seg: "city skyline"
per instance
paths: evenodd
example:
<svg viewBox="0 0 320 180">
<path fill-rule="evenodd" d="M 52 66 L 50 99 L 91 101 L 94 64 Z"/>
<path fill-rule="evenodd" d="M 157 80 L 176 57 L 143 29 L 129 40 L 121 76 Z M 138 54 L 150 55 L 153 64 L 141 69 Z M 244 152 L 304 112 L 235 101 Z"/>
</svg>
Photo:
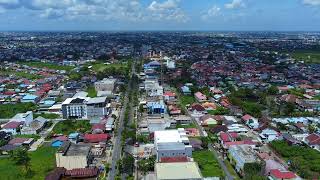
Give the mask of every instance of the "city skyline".
<svg viewBox="0 0 320 180">
<path fill-rule="evenodd" d="M 320 23 L 314 23 L 320 20 L 320 0 L 284 0 L 280 2 L 275 0 L 262 0 L 258 1 L 250 0 L 202 0 L 200 4 L 197 0 L 119 0 L 115 1 L 105 0 L 63 0 L 59 1 L 47 0 L 0 0 L 0 31 L 119 31 L 175 31 L 179 30 L 192 31 L 318 31 L 320 28 Z"/>
</svg>

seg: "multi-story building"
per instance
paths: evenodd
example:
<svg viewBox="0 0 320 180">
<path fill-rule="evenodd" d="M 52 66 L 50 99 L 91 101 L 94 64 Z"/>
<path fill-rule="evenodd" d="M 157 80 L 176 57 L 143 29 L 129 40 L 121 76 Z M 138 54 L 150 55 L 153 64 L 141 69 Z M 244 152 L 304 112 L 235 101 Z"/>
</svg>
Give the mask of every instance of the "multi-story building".
<svg viewBox="0 0 320 180">
<path fill-rule="evenodd" d="M 63 118 L 66 119 L 87 119 L 88 115 L 87 114 L 87 107 L 86 102 L 88 98 L 82 98 L 78 97 L 76 98 L 67 98 L 62 104 L 62 110 Z"/>
<path fill-rule="evenodd" d="M 258 158 L 257 158 L 256 154 L 251 145 L 232 145 L 231 147 L 230 145 L 228 152 L 228 156 L 232 164 L 236 165 L 235 166 L 236 171 L 242 174 L 244 173 L 243 170 L 245 164 L 248 163 L 252 163 L 257 162 Z"/>
<path fill-rule="evenodd" d="M 154 133 L 154 143 L 156 151 L 156 155 L 157 161 L 161 161 L 161 158 L 168 157 L 179 157 L 183 156 L 188 157 L 192 157 L 192 147 L 190 144 L 189 140 L 185 131 L 183 128 L 180 128 L 176 130 L 172 130 L 156 131 Z"/>
<path fill-rule="evenodd" d="M 108 101 L 107 97 L 97 97 L 95 98 L 91 98 L 86 102 L 87 108 L 87 116 L 88 118 L 97 117 L 102 117 L 108 115 L 110 111 L 110 105 Z"/>
</svg>

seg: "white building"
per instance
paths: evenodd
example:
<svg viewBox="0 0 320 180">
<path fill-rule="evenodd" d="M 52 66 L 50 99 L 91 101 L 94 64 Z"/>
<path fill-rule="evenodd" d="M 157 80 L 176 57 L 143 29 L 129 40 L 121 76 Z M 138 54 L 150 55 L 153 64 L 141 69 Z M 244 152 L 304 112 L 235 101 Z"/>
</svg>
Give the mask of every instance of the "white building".
<svg viewBox="0 0 320 180">
<path fill-rule="evenodd" d="M 176 130 L 172 130 L 156 131 L 154 133 L 154 142 L 156 153 L 157 161 L 160 161 L 162 157 L 179 157 L 183 156 L 192 157 L 192 147 L 189 142 L 186 132 L 183 128 L 180 128 Z"/>
<path fill-rule="evenodd" d="M 243 168 L 246 163 L 251 163 L 256 162 L 258 158 L 257 157 L 255 154 L 256 154 L 251 145 L 233 145 L 231 146 L 230 146 L 228 151 L 228 155 L 232 164 L 236 165 L 235 166 L 236 171 L 240 173 L 243 173 Z"/>
<path fill-rule="evenodd" d="M 72 118 L 79 119 L 87 119 L 87 108 L 86 101 L 90 98 L 67 98 L 62 104 L 62 110 L 63 118 L 66 119 Z"/>
<path fill-rule="evenodd" d="M 156 179 L 159 180 L 201 180 L 202 178 L 201 172 L 196 162 L 176 162 L 174 163 L 156 163 L 155 167 Z"/>
</svg>

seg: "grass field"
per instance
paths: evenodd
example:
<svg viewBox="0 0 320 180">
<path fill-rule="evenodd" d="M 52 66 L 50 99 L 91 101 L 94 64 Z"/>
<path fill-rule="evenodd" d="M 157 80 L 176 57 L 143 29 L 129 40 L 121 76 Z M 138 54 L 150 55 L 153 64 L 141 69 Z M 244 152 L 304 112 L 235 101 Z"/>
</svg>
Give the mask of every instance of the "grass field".
<svg viewBox="0 0 320 180">
<path fill-rule="evenodd" d="M 44 179 L 48 172 L 49 172 L 55 168 L 55 156 L 56 148 L 50 147 L 40 147 L 38 150 L 30 153 L 31 163 L 31 169 L 33 172 L 33 176 L 28 178 L 24 177 L 22 167 L 20 167 L 14 164 L 10 158 L 0 158 L 0 174 L 1 179 L 8 180 L 21 180 L 28 179 L 35 180 Z"/>
<path fill-rule="evenodd" d="M 91 69 L 96 72 L 102 72 L 106 70 L 107 69 L 113 68 L 117 70 L 121 69 L 122 68 L 127 68 L 128 66 L 128 64 L 127 63 L 119 64 L 118 63 L 112 64 L 96 63 L 94 64 L 92 64 L 92 68 Z"/>
<path fill-rule="evenodd" d="M 25 72 L 19 72 L 11 70 L 1 70 L 0 75 L 7 76 L 14 75 L 18 77 L 25 78 L 33 80 L 44 78 L 40 75 L 27 73 Z"/>
<path fill-rule="evenodd" d="M 89 120 L 65 120 L 67 121 L 62 121 L 57 123 L 53 129 L 52 133 L 55 134 L 62 134 L 67 135 L 74 132 L 80 132 L 82 133 L 87 132 L 91 130 L 91 126 L 89 122 Z"/>
<path fill-rule="evenodd" d="M 206 177 L 223 177 L 223 172 L 217 160 L 211 152 L 207 150 L 203 150 L 201 151 L 194 151 L 192 156 L 193 156 L 194 159 L 198 164 L 203 176 Z"/>
<path fill-rule="evenodd" d="M 20 62 L 19 64 L 27 65 L 27 66 L 39 68 L 46 68 L 56 70 L 61 70 L 70 71 L 75 68 L 71 66 L 64 66 L 52 63 L 38 62 L 32 61 L 34 62 Z"/>
<path fill-rule="evenodd" d="M 35 104 L 31 103 L 18 103 L 13 105 L 11 104 L 1 104 L 0 107 L 0 118 L 11 118 L 18 113 L 23 113 L 29 111 L 35 110 L 38 107 Z"/>
<path fill-rule="evenodd" d="M 306 62 L 307 63 L 320 63 L 320 51 L 296 51 L 292 53 L 291 52 L 291 56 L 295 59 L 298 60 L 302 60 Z"/>
<path fill-rule="evenodd" d="M 191 124 L 185 125 L 178 124 L 177 123 L 176 128 L 196 128 L 197 127 L 196 124 L 192 123 Z"/>
<path fill-rule="evenodd" d="M 224 162 L 227 168 L 231 174 L 234 178 L 236 180 L 240 180 L 240 178 L 238 174 L 237 174 L 235 170 L 232 166 L 228 160 L 225 160 Z"/>
<path fill-rule="evenodd" d="M 195 101 L 195 100 L 194 96 L 189 96 L 181 95 L 180 98 L 181 105 L 185 106 L 184 107 L 188 104 L 190 104 L 190 105 L 194 103 Z"/>
<path fill-rule="evenodd" d="M 88 97 L 94 98 L 92 97 L 97 97 L 97 91 L 96 91 L 94 86 L 89 86 L 86 90 L 87 94 L 88 92 Z"/>
</svg>

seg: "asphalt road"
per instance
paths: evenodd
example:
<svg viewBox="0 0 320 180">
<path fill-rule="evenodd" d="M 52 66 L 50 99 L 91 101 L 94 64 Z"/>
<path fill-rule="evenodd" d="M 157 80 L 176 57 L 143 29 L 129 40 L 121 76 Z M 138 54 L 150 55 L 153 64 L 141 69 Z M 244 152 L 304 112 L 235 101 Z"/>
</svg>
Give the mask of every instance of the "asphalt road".
<svg viewBox="0 0 320 180">
<path fill-rule="evenodd" d="M 122 151 L 121 146 L 121 141 L 122 133 L 124 129 L 124 122 L 125 112 L 127 108 L 128 105 L 132 106 L 132 104 L 128 104 L 129 102 L 128 96 L 131 89 L 131 88 L 129 85 L 125 94 L 123 105 L 120 115 L 119 120 L 117 131 L 117 134 L 115 135 L 114 142 L 113 150 L 112 155 L 112 161 L 110 169 L 108 175 L 108 180 L 114 180 L 117 173 L 116 165 L 118 161 L 119 159 L 120 161 Z M 134 72 L 134 64 L 133 62 L 132 67 L 131 76 Z M 131 79 L 128 83 L 129 84 L 131 83 Z"/>
</svg>

